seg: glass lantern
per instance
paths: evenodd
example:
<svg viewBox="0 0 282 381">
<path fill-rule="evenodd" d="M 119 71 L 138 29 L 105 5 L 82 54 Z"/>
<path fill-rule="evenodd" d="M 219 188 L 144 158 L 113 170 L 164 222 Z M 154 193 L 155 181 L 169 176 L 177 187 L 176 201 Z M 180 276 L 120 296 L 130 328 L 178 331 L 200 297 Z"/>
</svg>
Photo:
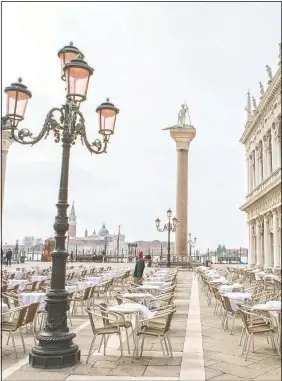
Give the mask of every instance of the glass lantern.
<svg viewBox="0 0 282 381">
<path fill-rule="evenodd" d="M 18 78 L 18 83 L 13 83 L 4 90 L 7 95 L 6 116 L 11 120 L 11 124 L 13 128 L 17 128 L 18 123 L 24 119 L 24 117 L 28 101 L 32 97 L 32 93 L 28 90 L 26 86 L 22 84 L 22 78 Z"/>
<path fill-rule="evenodd" d="M 103 135 L 110 135 L 114 134 L 115 125 L 116 121 L 116 116 L 119 112 L 118 108 L 114 106 L 114 104 L 110 102 L 109 98 L 107 98 L 106 101 L 99 106 L 97 107 L 96 112 L 98 113 L 99 123 L 99 133 Z"/>
</svg>

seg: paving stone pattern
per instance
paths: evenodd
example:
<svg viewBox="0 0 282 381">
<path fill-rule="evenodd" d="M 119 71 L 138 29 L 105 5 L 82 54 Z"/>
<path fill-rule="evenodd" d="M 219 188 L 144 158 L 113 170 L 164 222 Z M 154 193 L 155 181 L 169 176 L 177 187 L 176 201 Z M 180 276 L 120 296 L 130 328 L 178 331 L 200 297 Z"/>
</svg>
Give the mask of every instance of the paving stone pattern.
<svg viewBox="0 0 282 381">
<path fill-rule="evenodd" d="M 174 301 L 177 307 L 177 311 L 173 319 L 171 327 L 171 339 L 174 357 L 168 359 L 168 365 L 165 364 L 159 340 L 154 338 L 147 337 L 145 341 L 142 359 L 135 359 L 132 364 L 132 355 L 127 353 L 127 346 L 125 338 L 123 336 L 123 345 L 125 361 L 121 361 L 118 338 L 113 336 L 109 340 L 105 357 L 103 354 L 103 346 L 99 354 L 97 350 L 101 339 L 97 339 L 94 347 L 96 350 L 90 358 L 89 363 L 86 365 L 86 358 L 93 335 L 89 323 L 85 328 L 78 332 L 74 342 L 79 345 L 81 352 L 81 363 L 73 367 L 56 370 L 49 370 L 35 369 L 30 367 L 27 362 L 13 373 L 5 377 L 5 371 L 2 375 L 2 379 L 9 380 L 65 380 L 69 381 L 74 380 L 81 380 L 94 379 L 101 380 L 120 379 L 154 379 L 175 380 L 179 379 L 186 328 L 189 309 L 189 303 L 193 273 L 186 271 L 179 271 L 177 282 L 176 296 Z M 6 375 L 12 365 L 19 363 L 20 360 L 27 358 L 27 354 L 23 353 L 19 338 L 15 339 L 18 345 L 19 359 L 15 360 L 12 347 L 6 346 L 6 333 L 3 337 L 2 368 L 2 372 L 6 370 Z M 88 317 L 80 315 L 76 315 L 72 318 L 73 328 L 77 328 L 83 323 L 87 321 Z M 31 334 L 25 333 L 25 339 L 28 352 L 34 344 Z M 132 335 L 129 336 L 131 349 L 133 346 Z M 77 313 L 81 313 L 79 309 Z"/>
<path fill-rule="evenodd" d="M 229 331 L 224 332 L 221 326 L 221 319 L 213 314 L 215 302 L 213 298 L 211 306 L 207 305 L 206 296 L 199 290 L 201 316 L 202 334 L 206 380 L 230 380 L 234 381 L 239 380 L 261 380 L 270 381 L 281 380 L 281 361 L 276 353 L 275 355 L 271 348 L 271 344 L 267 344 L 266 336 L 255 337 L 255 352 L 249 351 L 249 355 L 246 362 L 245 357 L 241 355 L 242 347 L 238 345 L 241 332 L 241 320 L 239 316 L 235 320 L 234 331 L 231 336 Z"/>
</svg>

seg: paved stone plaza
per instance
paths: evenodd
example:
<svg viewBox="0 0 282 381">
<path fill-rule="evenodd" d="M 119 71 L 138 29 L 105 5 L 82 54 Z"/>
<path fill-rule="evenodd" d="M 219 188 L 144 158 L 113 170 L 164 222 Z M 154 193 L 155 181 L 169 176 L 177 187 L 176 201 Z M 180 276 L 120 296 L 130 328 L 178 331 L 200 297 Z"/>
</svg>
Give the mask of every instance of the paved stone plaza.
<svg viewBox="0 0 282 381">
<path fill-rule="evenodd" d="M 15 360 L 12 347 L 6 345 L 7 335 L 3 334 L 2 363 L 2 380 L 64 380 L 69 381 L 82 380 L 86 381 L 103 380 L 221 380 L 281 380 L 280 358 L 271 351 L 271 346 L 266 344 L 261 349 L 256 349 L 255 353 L 250 352 L 247 362 L 241 355 L 241 349 L 238 345 L 239 341 L 241 324 L 240 319 L 236 319 L 234 334 L 222 331 L 220 319 L 213 314 L 214 302 L 209 307 L 204 295 L 200 290 L 197 278 L 195 274 L 186 270 L 179 270 L 175 302 L 177 310 L 172 322 L 171 331 L 171 339 L 173 350 L 173 358 L 168 358 L 168 365 L 165 365 L 159 341 L 154 339 L 146 338 L 144 348 L 143 357 L 132 362 L 132 356 L 128 354 L 125 340 L 123 336 L 123 345 L 125 356 L 125 363 L 121 362 L 118 338 L 113 335 L 108 341 L 106 356 L 98 352 L 99 339 L 95 344 L 95 351 L 86 365 L 86 358 L 92 338 L 92 333 L 89 322 L 88 317 L 77 314 L 72 318 L 72 328 L 77 334 L 75 341 L 81 349 L 81 363 L 73 367 L 50 371 L 45 371 L 32 368 L 28 365 L 28 353 L 23 353 L 19 338 L 16 335 L 16 345 L 18 345 L 19 358 Z M 31 334 L 25 333 L 27 352 L 35 345 Z M 125 266 L 121 264 L 113 264 L 112 267 Z M 256 339 L 255 343 L 262 339 L 266 343 L 266 338 Z M 131 335 L 129 346 L 133 346 Z M 99 300 L 94 303 L 98 304 Z"/>
</svg>

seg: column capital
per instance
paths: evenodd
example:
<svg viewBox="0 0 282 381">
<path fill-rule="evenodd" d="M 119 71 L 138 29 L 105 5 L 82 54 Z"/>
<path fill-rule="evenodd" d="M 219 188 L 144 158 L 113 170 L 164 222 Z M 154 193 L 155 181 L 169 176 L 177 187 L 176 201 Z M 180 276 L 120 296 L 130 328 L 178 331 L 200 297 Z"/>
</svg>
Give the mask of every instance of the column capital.
<svg viewBox="0 0 282 381">
<path fill-rule="evenodd" d="M 196 129 L 193 127 L 181 127 L 176 128 L 171 128 L 170 130 L 170 134 L 173 139 L 176 143 L 176 149 L 179 150 L 184 150 L 188 151 L 189 150 L 190 142 L 195 138 L 196 134 Z"/>
</svg>

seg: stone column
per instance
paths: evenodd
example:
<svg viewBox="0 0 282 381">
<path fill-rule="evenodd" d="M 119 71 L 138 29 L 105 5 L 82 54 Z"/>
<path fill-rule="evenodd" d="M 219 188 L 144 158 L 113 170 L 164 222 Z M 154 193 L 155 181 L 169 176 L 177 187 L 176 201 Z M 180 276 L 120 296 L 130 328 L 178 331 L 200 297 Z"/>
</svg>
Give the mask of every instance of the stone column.
<svg viewBox="0 0 282 381">
<path fill-rule="evenodd" d="M 256 188 L 260 183 L 260 170 L 259 165 L 260 167 L 259 156 L 258 147 L 256 147 L 254 151 L 255 159 L 255 183 L 254 188 Z"/>
<path fill-rule="evenodd" d="M 271 138 L 272 156 L 272 170 L 275 171 L 277 167 L 277 156 L 281 154 L 281 152 L 277 151 L 277 147 L 275 135 L 273 129 L 271 131 Z"/>
<path fill-rule="evenodd" d="M 176 203 L 176 217 L 178 220 L 175 239 L 175 256 L 188 258 L 187 244 L 188 238 L 188 154 L 190 142 L 193 140 L 196 135 L 196 129 L 188 124 L 187 127 L 174 127 L 170 128 L 170 134 L 176 143 L 177 157 L 177 180 Z"/>
<path fill-rule="evenodd" d="M 264 217 L 264 251 L 263 255 L 264 259 L 263 264 L 268 267 L 270 266 L 270 244 L 269 225 L 269 218 L 267 214 L 265 214 Z"/>
<path fill-rule="evenodd" d="M 250 192 L 254 190 L 255 188 L 255 157 L 254 152 L 253 150 L 249 156 L 250 166 Z"/>
<path fill-rule="evenodd" d="M 269 177 L 271 173 L 271 162 L 270 164 L 271 156 L 271 148 L 270 135 L 268 131 L 267 133 L 264 137 L 264 146 L 265 150 L 264 159 L 264 168 L 265 178 Z"/>
<path fill-rule="evenodd" d="M 257 261 L 256 265 L 258 266 L 262 266 L 263 265 L 263 261 L 262 244 L 263 224 L 263 222 L 261 219 L 257 218 L 256 221 L 256 253 Z"/>
<path fill-rule="evenodd" d="M 279 240 L 279 236 L 277 220 L 278 215 L 277 214 L 277 210 L 275 209 L 273 210 L 272 211 L 272 222 L 273 238 L 273 242 L 274 266 L 279 266 L 280 264 L 280 253 Z"/>
<path fill-rule="evenodd" d="M 7 159 L 9 148 L 12 143 L 11 135 L 9 131 L 1 131 L 1 180 L 1 213 L 3 209 L 4 196 L 5 180 L 6 171 Z"/>
<path fill-rule="evenodd" d="M 247 153 L 246 157 L 246 161 L 247 177 L 248 181 L 247 185 L 248 189 L 247 190 L 247 194 L 251 192 L 251 168 L 250 164 L 249 153 Z"/>
<path fill-rule="evenodd" d="M 254 240 L 254 224 L 252 220 L 248 222 L 249 228 L 249 242 L 248 259 L 248 264 L 251 265 L 255 265 L 256 263 L 255 253 Z"/>
</svg>

